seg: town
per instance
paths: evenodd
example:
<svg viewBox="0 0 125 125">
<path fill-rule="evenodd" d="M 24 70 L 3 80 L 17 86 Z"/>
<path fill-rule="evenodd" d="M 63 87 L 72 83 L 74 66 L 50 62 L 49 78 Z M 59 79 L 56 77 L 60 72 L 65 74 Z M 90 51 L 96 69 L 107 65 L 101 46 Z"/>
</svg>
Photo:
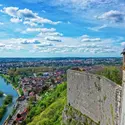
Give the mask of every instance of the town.
<svg viewBox="0 0 125 125">
<path fill-rule="evenodd" d="M 97 70 L 101 70 L 105 67 L 103 66 L 109 65 L 120 66 L 122 62 L 121 63 L 121 58 L 62 58 L 58 59 L 54 58 L 56 59 L 33 59 L 35 60 L 29 59 L 0 59 L 0 72 L 2 76 L 7 82 L 11 83 L 14 88 L 18 93 L 19 95 L 15 105 L 14 105 L 12 114 L 8 117 L 4 124 L 10 125 L 23 124 L 27 118 L 27 115 L 30 109 L 28 104 L 32 105 L 36 105 L 38 101 L 42 99 L 42 94 L 47 91 L 56 88 L 57 85 L 65 83 L 67 80 L 67 71 L 68 69 L 77 70 L 83 70 L 91 72 L 95 72 Z"/>
<path fill-rule="evenodd" d="M 110 58 L 0 58 L 0 73 L 2 73 L 6 74 L 8 70 L 8 69 L 13 68 L 17 68 L 32 67 L 49 66 L 57 67 L 61 66 L 66 67 L 71 67 L 82 66 L 86 66 L 101 65 L 101 64 L 106 65 L 118 65 L 122 64 L 122 58 L 118 57 L 120 58 L 114 57 L 115 58 L 108 57 Z"/>
</svg>

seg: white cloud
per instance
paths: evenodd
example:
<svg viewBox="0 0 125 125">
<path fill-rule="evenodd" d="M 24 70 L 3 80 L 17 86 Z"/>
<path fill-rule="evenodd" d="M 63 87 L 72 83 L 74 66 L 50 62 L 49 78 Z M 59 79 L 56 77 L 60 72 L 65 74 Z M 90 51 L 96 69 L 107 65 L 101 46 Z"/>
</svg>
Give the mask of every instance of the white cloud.
<svg viewBox="0 0 125 125">
<path fill-rule="evenodd" d="M 26 8 L 24 9 L 20 9 L 17 7 L 4 7 L 2 11 L 2 12 L 7 14 L 11 16 L 12 17 L 16 18 L 21 19 L 24 21 L 27 21 L 25 23 L 25 25 L 28 20 L 30 23 L 36 24 L 34 23 L 41 24 L 49 24 L 56 25 L 62 22 L 60 21 L 55 22 L 45 18 L 43 18 L 39 16 L 38 15 L 38 14 L 33 12 L 33 11 Z"/>
<path fill-rule="evenodd" d="M 46 11 L 44 10 L 41 11 L 44 13 L 46 13 Z"/>
<path fill-rule="evenodd" d="M 23 48 L 21 46 L 10 44 L 6 44 L 0 43 L 0 50 L 21 50 Z"/>
<path fill-rule="evenodd" d="M 19 8 L 15 7 L 4 7 L 2 11 L 3 12 L 13 17 L 17 17 L 17 13 Z"/>
<path fill-rule="evenodd" d="M 20 32 L 24 34 L 35 33 L 35 32 L 40 34 L 36 35 L 39 37 L 45 37 L 49 35 L 50 36 L 62 36 L 62 34 L 54 31 L 56 31 L 56 29 L 54 28 L 28 28 L 25 30 Z"/>
<path fill-rule="evenodd" d="M 123 22 L 125 17 L 125 14 L 122 12 L 116 10 L 113 10 L 106 12 L 100 16 L 96 18 L 101 19 L 108 20 L 113 22 L 117 22 L 115 23 L 119 22 Z"/>
<path fill-rule="evenodd" d="M 47 42 L 42 42 L 41 44 L 37 45 L 36 49 L 37 48 L 46 47 L 50 47 L 55 46 L 51 43 Z"/>
<path fill-rule="evenodd" d="M 31 44 L 40 44 L 41 42 L 37 40 L 23 40 L 25 41 L 21 42 L 21 44 L 26 44 L 24 45 Z"/>
<path fill-rule="evenodd" d="M 45 40 L 50 41 L 58 42 L 62 42 L 62 40 L 60 38 L 52 36 L 53 37 L 45 37 Z"/>
<path fill-rule="evenodd" d="M 101 25 L 111 22 L 110 25 L 116 27 L 116 23 L 121 22 L 125 21 L 123 16 L 125 12 L 125 7 L 124 9 L 125 4 L 124 0 L 52 0 L 48 1 L 44 0 L 40 0 L 39 1 L 40 2 L 41 1 L 41 3 L 46 4 L 49 6 L 57 6 L 57 9 L 61 10 L 65 12 L 68 12 L 69 15 L 72 15 L 73 18 L 78 18 L 78 20 L 84 20 L 84 22 L 87 22 L 95 24 Z M 37 4 L 38 0 L 32 0 L 31 1 Z M 98 18 L 100 18 L 100 20 L 95 19 L 95 15 L 97 15 Z M 97 31 L 99 27 L 98 27 L 94 29 L 92 27 L 92 30 L 95 30 Z M 29 2 L 31 0 L 24 0 Z M 110 11 L 108 10 L 113 9 Z M 109 22 L 108 21 L 105 20 L 109 20 Z M 113 25 L 112 23 L 113 21 Z M 115 21 L 115 25 L 114 23 Z M 107 12 L 108 11 L 110 12 Z M 101 21 L 102 20 L 104 21 Z"/>
<path fill-rule="evenodd" d="M 107 27 L 107 25 L 105 23 L 104 25 L 95 27 L 90 27 L 87 29 L 98 32 L 99 31 Z"/>
<path fill-rule="evenodd" d="M 38 47 L 40 48 L 35 51 L 38 51 L 39 49 L 40 52 L 45 53 L 74 53 L 72 54 L 77 53 L 108 53 L 112 52 L 116 53 L 118 51 L 116 49 L 118 48 L 114 47 L 113 48 L 110 46 L 104 46 L 100 45 L 96 46 L 97 45 L 91 45 L 87 44 L 83 46 L 78 45 L 80 46 L 71 46 L 73 45 L 66 46 L 68 45 L 60 46 L 48 47 L 42 48 Z"/>
<path fill-rule="evenodd" d="M 71 24 L 70 20 L 69 22 L 68 20 L 67 24 Z"/>
<path fill-rule="evenodd" d="M 32 10 L 30 10 L 26 8 L 25 9 L 21 9 L 17 11 L 17 16 L 24 19 L 28 19 L 37 18 L 38 14 L 37 13 L 33 13 Z"/>
<path fill-rule="evenodd" d="M 14 23 L 17 23 L 22 22 L 22 19 L 16 18 L 11 18 L 10 21 Z"/>
<path fill-rule="evenodd" d="M 45 33 L 48 32 L 53 32 L 57 30 L 54 28 L 49 28 L 51 29 L 47 28 L 28 28 L 27 27 L 26 32 L 41 32 Z"/>
<path fill-rule="evenodd" d="M 64 35 L 62 33 L 54 32 L 42 32 L 40 33 L 36 36 L 41 37 L 52 36 L 56 36 L 60 37 Z"/>
<path fill-rule="evenodd" d="M 65 53 L 66 54 L 85 54 L 83 53 L 92 54 L 96 54 L 94 53 L 101 54 L 117 53 L 119 52 L 120 54 L 121 48 L 120 44 L 119 46 L 114 45 L 116 44 L 116 38 L 115 40 L 111 39 L 103 39 L 96 37 L 94 37 L 94 38 L 87 35 L 84 35 L 79 37 L 74 38 L 70 37 L 52 37 L 52 39 L 48 40 L 48 38 L 44 39 L 45 38 L 39 38 L 37 37 L 33 39 L 23 39 L 25 38 L 13 39 L 3 40 L 2 42 L 0 41 L 2 48 L 1 46 L 1 50 L 5 49 L 6 48 L 10 49 L 14 51 L 14 50 L 18 50 L 19 51 L 23 49 L 24 50 L 31 52 L 31 51 L 37 53 L 49 53 L 54 54 L 56 53 L 61 54 Z M 5 47 L 4 48 L 4 43 L 6 43 L 6 45 L 10 45 Z M 84 42 L 81 41 L 84 39 Z M 59 40 L 59 41 L 55 41 L 55 40 Z M 60 40 L 64 42 L 58 42 L 61 41 Z M 120 42 L 118 41 L 117 41 L 118 43 Z M 87 38 L 87 42 L 86 40 Z M 123 39 L 122 40 L 123 42 Z"/>
<path fill-rule="evenodd" d="M 61 23 L 61 21 L 54 22 L 48 19 L 46 19 L 38 16 L 35 18 L 30 19 L 31 21 L 32 22 L 40 24 L 49 24 L 56 25 Z"/>
<path fill-rule="evenodd" d="M 28 28 L 24 31 L 21 31 L 21 33 L 25 34 L 29 33 L 27 34 L 32 33 L 38 32 L 38 33 L 37 37 L 41 38 L 45 38 L 45 40 L 52 41 L 56 41 L 61 42 L 61 40 L 59 40 L 59 38 L 60 37 L 64 36 L 63 35 L 62 33 L 56 32 L 56 29 L 54 28 Z M 58 39 L 56 38 L 54 37 L 58 37 L 58 38 Z"/>
<path fill-rule="evenodd" d="M 0 25 L 4 25 L 4 23 L 2 22 L 0 22 Z"/>
<path fill-rule="evenodd" d="M 0 43 L 0 48 L 5 47 L 5 44 Z"/>
<path fill-rule="evenodd" d="M 23 24 L 26 25 L 30 25 L 32 27 L 37 26 L 37 23 L 36 23 L 29 21 L 24 21 Z"/>
<path fill-rule="evenodd" d="M 99 38 L 92 38 L 88 36 L 82 36 L 81 42 L 101 42 L 101 39 Z"/>
<path fill-rule="evenodd" d="M 125 42 L 123 42 L 122 41 L 121 46 L 125 47 Z"/>
</svg>

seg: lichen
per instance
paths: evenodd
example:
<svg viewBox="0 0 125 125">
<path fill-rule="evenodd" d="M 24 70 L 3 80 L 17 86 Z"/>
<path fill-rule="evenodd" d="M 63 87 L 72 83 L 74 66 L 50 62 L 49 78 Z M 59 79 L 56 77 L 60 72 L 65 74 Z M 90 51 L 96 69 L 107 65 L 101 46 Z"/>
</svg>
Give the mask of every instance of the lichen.
<svg viewBox="0 0 125 125">
<path fill-rule="evenodd" d="M 65 109 L 67 110 L 64 110 L 63 115 L 67 116 L 65 117 L 63 117 L 63 122 L 64 120 L 63 124 L 66 125 L 100 125 L 100 123 L 97 123 L 92 120 L 92 119 L 87 116 L 83 114 L 79 111 L 70 106 L 66 106 Z"/>
<path fill-rule="evenodd" d="M 114 112 L 112 104 L 110 104 L 110 109 L 112 117 L 112 125 L 114 125 Z"/>
<path fill-rule="evenodd" d="M 106 95 L 103 97 L 104 101 L 106 100 L 107 96 Z"/>
</svg>

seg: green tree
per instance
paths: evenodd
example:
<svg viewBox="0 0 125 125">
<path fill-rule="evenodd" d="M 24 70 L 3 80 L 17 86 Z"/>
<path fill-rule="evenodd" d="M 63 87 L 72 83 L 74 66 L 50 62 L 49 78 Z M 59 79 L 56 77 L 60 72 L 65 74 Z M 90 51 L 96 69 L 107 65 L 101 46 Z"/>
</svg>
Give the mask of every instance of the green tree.
<svg viewBox="0 0 125 125">
<path fill-rule="evenodd" d="M 3 93 L 4 92 L 0 91 L 0 97 L 3 97 Z"/>
</svg>

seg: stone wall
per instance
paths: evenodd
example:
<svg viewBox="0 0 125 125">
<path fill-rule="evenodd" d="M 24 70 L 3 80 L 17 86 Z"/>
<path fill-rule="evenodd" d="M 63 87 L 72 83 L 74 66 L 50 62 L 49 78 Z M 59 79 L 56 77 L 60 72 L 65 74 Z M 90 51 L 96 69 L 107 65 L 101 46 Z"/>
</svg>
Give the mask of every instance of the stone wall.
<svg viewBox="0 0 125 125">
<path fill-rule="evenodd" d="M 67 101 L 69 105 L 73 107 L 79 111 L 83 114 L 89 117 L 94 121 L 97 123 L 100 123 L 100 125 L 119 125 L 120 120 L 121 104 L 121 96 L 122 88 L 115 83 L 106 78 L 105 77 L 92 74 L 86 72 L 82 72 L 73 70 L 68 70 L 67 73 L 68 86 L 67 91 L 68 101 Z"/>
<path fill-rule="evenodd" d="M 125 125 L 125 98 L 122 98 L 122 104 L 121 117 L 121 124 L 119 125 Z M 122 87 L 123 87 L 122 97 L 125 97 L 125 70 L 123 70 L 123 77 L 122 81 L 123 85 Z"/>
<path fill-rule="evenodd" d="M 99 123 L 96 123 L 90 118 L 85 115 L 84 115 L 79 111 L 70 106 L 68 106 L 66 105 L 63 111 L 62 120 L 63 118 L 62 122 L 63 120 L 62 125 L 99 125 Z"/>
</svg>

